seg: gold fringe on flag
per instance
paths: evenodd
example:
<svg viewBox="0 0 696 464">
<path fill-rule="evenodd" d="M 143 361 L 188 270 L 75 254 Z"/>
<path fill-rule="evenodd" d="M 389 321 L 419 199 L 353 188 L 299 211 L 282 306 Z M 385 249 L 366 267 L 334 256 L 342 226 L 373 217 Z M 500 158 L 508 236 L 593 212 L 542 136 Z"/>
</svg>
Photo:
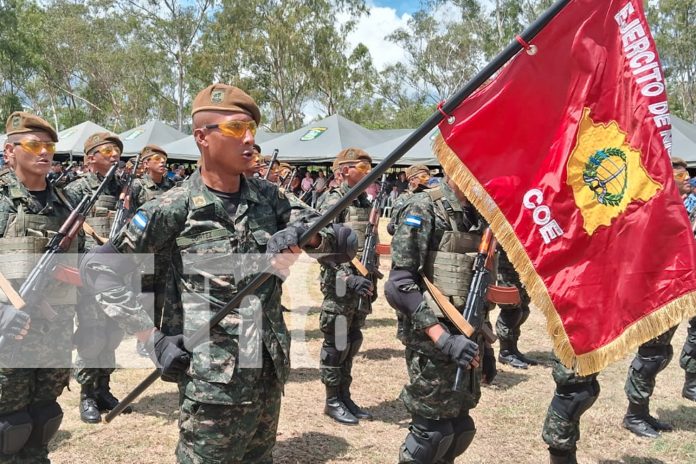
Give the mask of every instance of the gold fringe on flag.
<svg viewBox="0 0 696 464">
<path fill-rule="evenodd" d="M 647 341 L 663 333 L 686 318 L 696 315 L 696 292 L 688 292 L 640 319 L 628 327 L 616 339 L 588 353 L 576 354 L 573 349 L 563 325 L 542 279 L 536 272 L 529 257 L 515 234 L 511 225 L 484 188 L 449 147 L 440 133 L 434 144 L 434 150 L 446 174 L 450 177 L 489 224 L 496 238 L 505 250 L 535 306 L 541 309 L 546 318 L 548 332 L 552 339 L 555 354 L 564 365 L 582 375 L 597 373 L 610 364 L 621 359 Z"/>
</svg>

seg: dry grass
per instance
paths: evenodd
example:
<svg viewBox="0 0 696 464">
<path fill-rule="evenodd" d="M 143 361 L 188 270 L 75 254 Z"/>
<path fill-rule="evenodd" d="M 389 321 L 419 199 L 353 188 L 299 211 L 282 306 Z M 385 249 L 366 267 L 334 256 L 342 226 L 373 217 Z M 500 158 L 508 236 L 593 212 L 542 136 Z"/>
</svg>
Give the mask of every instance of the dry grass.
<svg viewBox="0 0 696 464">
<path fill-rule="evenodd" d="M 317 368 L 321 337 L 318 327 L 318 307 L 321 301 L 318 286 L 316 264 L 303 261 L 286 284 L 285 304 L 294 311 L 288 315 L 288 324 L 294 332 L 293 353 L 294 369 L 285 392 L 275 455 L 276 463 L 394 463 L 410 419 L 397 397 L 406 377 L 402 346 L 395 338 L 395 316 L 382 297 L 367 322 L 363 347 L 354 367 L 354 398 L 374 414 L 376 420 L 353 427 L 338 426 L 322 414 L 324 395 Z M 526 352 L 543 361 L 544 365 L 524 371 L 502 366 L 493 386 L 484 388 L 481 404 L 472 413 L 479 430 L 473 445 L 458 462 L 487 463 L 548 463 L 546 448 L 540 437 L 542 423 L 554 388 L 549 365 L 550 345 L 541 314 L 534 311 L 524 327 L 520 347 Z M 626 404 L 623 388 L 629 358 L 608 367 L 600 376 L 602 393 L 592 409 L 583 416 L 579 458 L 581 463 L 681 463 L 696 463 L 696 405 L 680 398 L 683 374 L 676 359 L 660 376 L 652 404 L 653 413 L 674 425 L 677 430 L 653 441 L 634 437 L 620 426 Z M 59 399 L 66 413 L 62 428 L 52 445 L 52 460 L 56 463 L 172 463 L 177 437 L 177 396 L 174 385 L 158 382 L 135 405 L 134 414 L 117 418 L 112 424 L 91 426 L 80 422 L 78 411 L 79 391 L 76 386 Z M 124 369 L 114 375 L 114 391 L 122 396 L 146 376 L 146 370 Z M 673 341 L 677 357 L 685 337 L 686 324 L 682 324 Z M 132 340 L 127 340 L 121 347 L 121 359 L 134 353 Z M 299 341 L 303 331 L 307 341 L 305 346 Z M 388 270 L 388 259 L 383 259 L 382 266 Z"/>
</svg>

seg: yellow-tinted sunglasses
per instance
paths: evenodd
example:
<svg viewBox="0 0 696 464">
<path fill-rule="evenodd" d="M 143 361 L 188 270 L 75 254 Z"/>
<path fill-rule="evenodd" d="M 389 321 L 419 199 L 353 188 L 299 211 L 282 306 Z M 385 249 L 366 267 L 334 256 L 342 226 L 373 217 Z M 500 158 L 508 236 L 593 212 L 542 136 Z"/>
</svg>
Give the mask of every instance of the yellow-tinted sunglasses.
<svg viewBox="0 0 696 464">
<path fill-rule="evenodd" d="M 210 124 L 203 126 L 208 129 L 219 129 L 223 135 L 236 138 L 243 138 L 247 130 L 251 132 L 252 136 L 255 136 L 257 131 L 257 125 L 255 121 L 247 121 L 231 120 L 217 124 Z"/>
<path fill-rule="evenodd" d="M 675 173 L 674 174 L 674 178 L 677 180 L 682 181 L 688 178 L 689 178 L 689 173 L 686 171 L 680 171 Z"/>
<path fill-rule="evenodd" d="M 26 151 L 36 156 L 40 156 L 45 149 L 47 154 L 52 155 L 56 152 L 56 143 L 52 142 L 46 142 L 31 140 L 22 140 L 24 141 L 12 143 L 15 146 L 20 146 Z"/>
<path fill-rule="evenodd" d="M 367 161 L 361 161 L 356 164 L 351 164 L 346 167 L 350 168 L 354 168 L 359 171 L 363 173 L 369 173 L 372 169 L 372 168 L 371 164 Z"/>
<path fill-rule="evenodd" d="M 102 156 L 106 158 L 110 157 L 116 154 L 120 156 L 121 152 L 119 148 L 116 145 L 108 144 L 96 148 L 92 153 L 93 154 L 99 153 Z"/>
<path fill-rule="evenodd" d="M 407 180 L 418 179 L 419 183 L 423 183 L 427 182 L 430 178 L 430 174 L 422 171 L 421 172 L 411 177 Z"/>
<path fill-rule="evenodd" d="M 159 154 L 157 154 L 150 156 L 148 159 L 148 161 L 160 162 L 168 160 L 167 159 L 167 157 L 163 155 Z"/>
</svg>

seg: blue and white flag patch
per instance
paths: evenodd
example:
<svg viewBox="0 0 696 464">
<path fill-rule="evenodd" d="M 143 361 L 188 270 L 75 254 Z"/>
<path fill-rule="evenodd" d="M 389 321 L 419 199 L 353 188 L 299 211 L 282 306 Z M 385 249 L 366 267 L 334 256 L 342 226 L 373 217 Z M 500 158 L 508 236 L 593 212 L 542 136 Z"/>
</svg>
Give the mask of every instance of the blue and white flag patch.
<svg viewBox="0 0 696 464">
<path fill-rule="evenodd" d="M 133 223 L 139 230 L 144 231 L 147 225 L 148 221 L 146 214 L 140 211 L 133 218 Z"/>
<path fill-rule="evenodd" d="M 420 228 L 422 225 L 422 218 L 418 216 L 413 215 L 409 215 L 404 219 L 404 224 L 414 228 Z"/>
</svg>

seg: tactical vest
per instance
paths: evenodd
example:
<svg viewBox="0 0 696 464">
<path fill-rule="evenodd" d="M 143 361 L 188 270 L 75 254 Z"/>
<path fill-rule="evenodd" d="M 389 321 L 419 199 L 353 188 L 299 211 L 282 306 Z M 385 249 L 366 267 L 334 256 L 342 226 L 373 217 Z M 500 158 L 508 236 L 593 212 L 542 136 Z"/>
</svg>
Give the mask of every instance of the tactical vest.
<svg viewBox="0 0 696 464">
<path fill-rule="evenodd" d="M 106 238 L 109 236 L 115 215 L 116 205 L 118 200 L 117 196 L 104 194 L 99 196 L 88 216 L 85 221 L 93 228 L 97 235 Z M 94 178 L 97 182 L 90 182 L 89 186 L 93 192 L 99 187 L 100 183 L 95 176 Z M 87 247 L 90 248 L 96 244 L 91 236 L 87 234 Z"/>
<path fill-rule="evenodd" d="M 433 249 L 429 249 L 424 268 L 424 274 L 444 295 L 449 297 L 454 306 L 460 308 L 465 304 L 473 274 L 473 265 L 480 241 L 480 237 L 465 230 L 465 224 L 462 211 L 455 210 L 443 195 L 442 188 L 434 188 L 426 191 L 441 214 L 449 220 L 450 230 L 444 231 L 439 243 Z M 443 317 L 436 304 L 428 304 L 439 317 Z M 426 299 L 430 298 L 426 291 Z"/>
<path fill-rule="evenodd" d="M 145 202 L 149 201 L 163 194 L 165 190 L 161 188 L 148 176 L 140 179 L 141 187 L 144 192 Z M 167 180 L 163 179 L 163 184 Z"/>
<path fill-rule="evenodd" d="M 358 254 L 362 253 L 365 244 L 367 228 L 369 223 L 369 217 L 371 208 L 352 205 L 345 209 L 345 214 L 343 224 L 351 229 L 356 233 L 358 241 Z M 340 189 L 336 189 L 336 192 L 339 193 L 340 197 L 344 197 L 343 193 Z"/>
</svg>

